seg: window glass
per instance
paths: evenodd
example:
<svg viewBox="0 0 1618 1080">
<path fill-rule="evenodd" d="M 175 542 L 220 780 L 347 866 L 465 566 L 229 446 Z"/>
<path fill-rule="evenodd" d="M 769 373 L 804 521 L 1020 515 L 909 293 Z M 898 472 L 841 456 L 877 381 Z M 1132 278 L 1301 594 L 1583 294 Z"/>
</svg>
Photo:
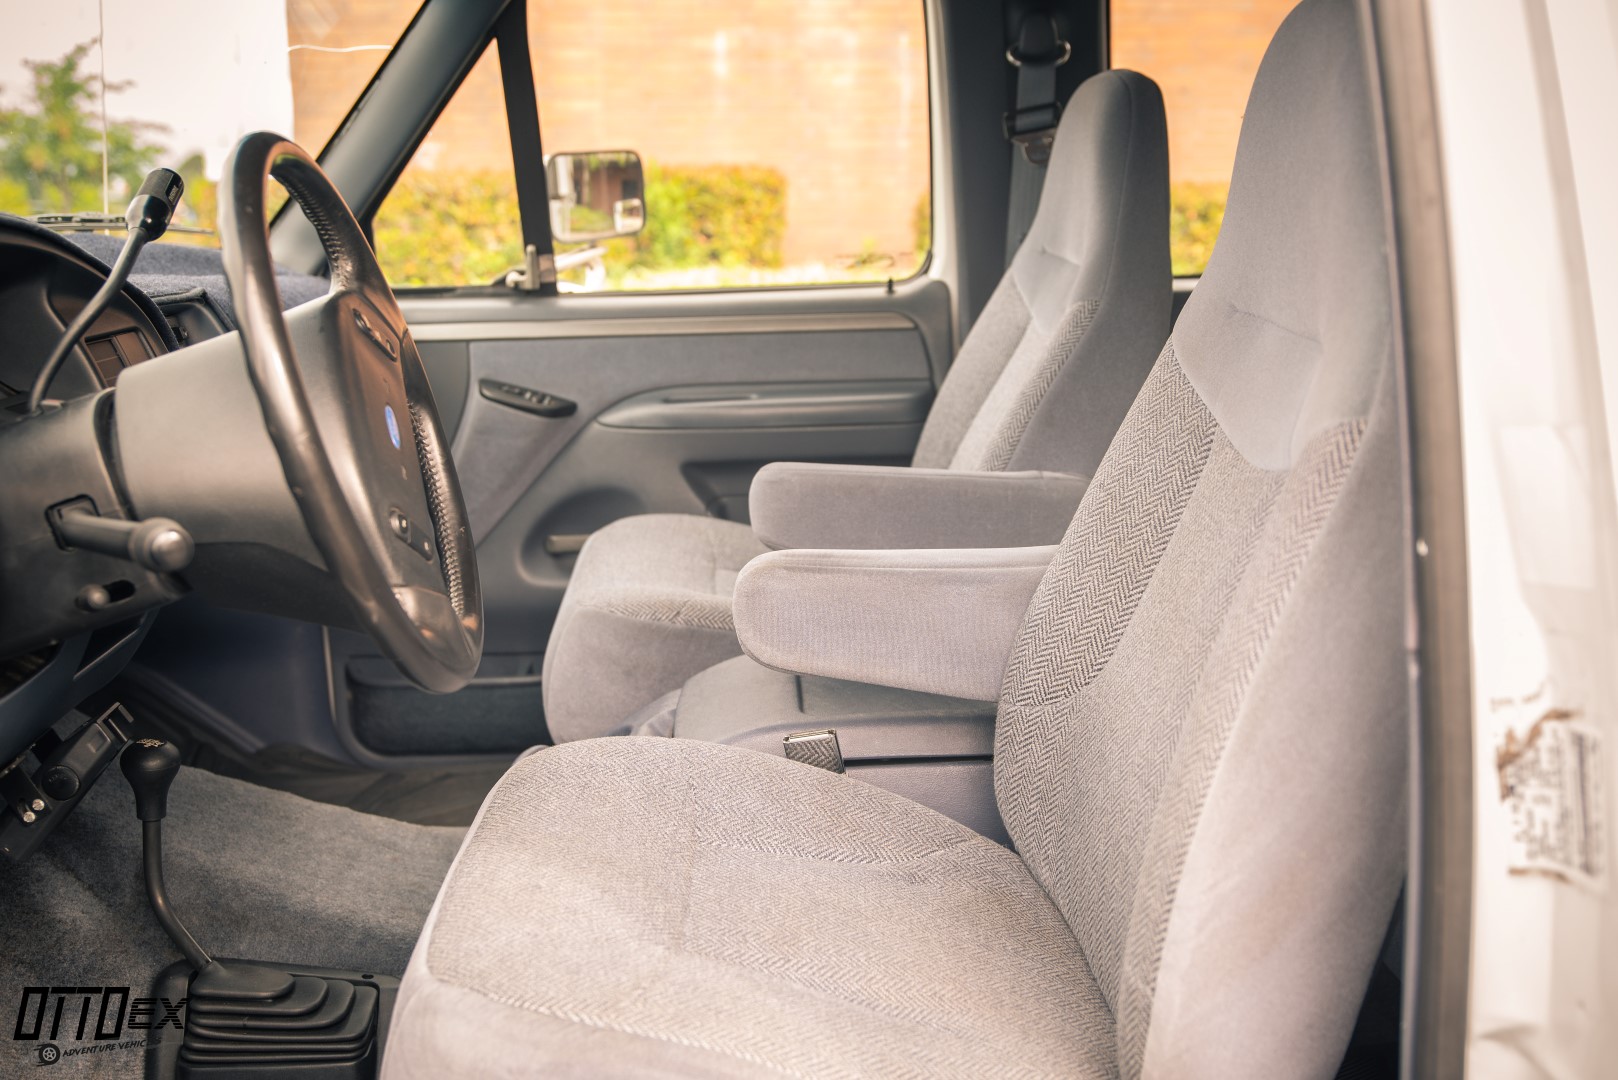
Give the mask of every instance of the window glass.
<svg viewBox="0 0 1618 1080">
<path fill-rule="evenodd" d="M 1297 0 L 1111 0 L 1111 62 L 1114 67 L 1135 70 L 1156 80 L 1164 94 L 1170 147 L 1173 270 L 1176 275 L 1198 275 L 1204 269 L 1221 225 L 1243 111 L 1260 61 L 1274 33 Z"/>
<path fill-rule="evenodd" d="M 260 128 L 288 133 L 312 151 L 318 151 L 376 70 L 418 6 L 420 0 L 266 0 L 220 5 L 217 0 L 153 0 L 140 4 L 98 4 L 97 0 L 53 0 L 8 11 L 7 32 L 0 40 L 0 210 L 21 214 L 109 211 L 120 215 L 146 172 L 157 165 L 177 169 L 188 187 L 166 241 L 217 245 L 217 182 L 229 150 L 243 134 Z M 365 21 L 352 18 L 361 8 L 373 16 Z"/>
<path fill-rule="evenodd" d="M 711 3 L 706 0 L 530 0 L 530 44 L 546 152 L 634 150 L 645 164 L 645 229 L 635 237 L 557 247 L 564 290 L 706 288 L 870 281 L 909 277 L 923 265 L 930 245 L 929 187 L 930 159 L 925 30 L 921 0 L 866 0 L 859 4 Z M 492 47 L 411 163 L 375 218 L 378 253 L 392 280 L 401 286 L 485 283 L 520 263 L 521 249 L 511 158 Z"/>
<path fill-rule="evenodd" d="M 706 0 L 530 0 L 529 26 L 545 146 L 548 152 L 625 148 L 639 152 L 646 167 L 646 227 L 638 237 L 601 244 L 605 287 L 623 289 L 701 288 L 903 279 L 921 269 L 930 245 L 930 152 L 925 24 L 921 0 L 863 0 L 859 3 L 710 2 Z M 571 272 L 581 282 L 588 267 Z"/>
<path fill-rule="evenodd" d="M 451 286 L 493 283 L 521 265 L 523 248 L 514 170 L 497 49 L 492 43 L 464 80 L 376 212 L 372 223 L 377 256 L 388 280 L 394 287 Z"/>
</svg>

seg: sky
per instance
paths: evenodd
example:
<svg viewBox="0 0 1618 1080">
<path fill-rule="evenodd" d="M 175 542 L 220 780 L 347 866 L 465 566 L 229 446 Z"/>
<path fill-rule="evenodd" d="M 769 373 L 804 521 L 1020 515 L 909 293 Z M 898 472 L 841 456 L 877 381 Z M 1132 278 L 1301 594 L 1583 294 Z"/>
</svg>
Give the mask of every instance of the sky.
<svg viewBox="0 0 1618 1080">
<path fill-rule="evenodd" d="M 73 0 L 0 0 L 0 22 L 7 30 L 0 38 L 0 102 L 16 105 L 28 95 L 32 80 L 23 60 L 58 59 L 74 45 L 98 36 L 98 7 L 104 10 L 106 40 L 106 76 L 109 82 L 131 81 L 128 90 L 107 96 L 109 119 L 137 119 L 167 124 L 170 130 L 148 132 L 147 140 L 167 147 L 174 159 L 158 162 L 173 167 L 194 151 L 204 153 L 207 173 L 215 179 L 235 139 L 258 128 L 291 133 L 293 108 L 287 56 L 286 0 Z M 86 61 L 93 74 L 100 60 L 93 49 Z"/>
</svg>

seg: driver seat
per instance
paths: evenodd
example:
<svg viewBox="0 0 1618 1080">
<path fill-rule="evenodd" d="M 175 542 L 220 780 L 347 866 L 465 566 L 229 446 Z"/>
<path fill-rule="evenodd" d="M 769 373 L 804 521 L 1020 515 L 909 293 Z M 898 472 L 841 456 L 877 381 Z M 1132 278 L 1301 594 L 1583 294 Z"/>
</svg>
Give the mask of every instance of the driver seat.
<svg viewBox="0 0 1618 1080">
<path fill-rule="evenodd" d="M 1282 25 L 1258 74 L 1246 116 L 1223 234 L 1213 260 L 1103 462 L 1031 603 L 1004 673 L 995 753 L 996 793 L 1015 852 L 890 792 L 797 762 L 690 740 L 628 737 L 575 742 L 521 759 L 489 796 L 441 890 L 403 981 L 382 1072 L 390 1080 L 445 1076 L 978 1076 L 1331 1078 L 1341 1060 L 1401 884 L 1405 857 L 1404 519 L 1383 191 L 1357 9 L 1352 0 L 1307 0 Z"/>
</svg>

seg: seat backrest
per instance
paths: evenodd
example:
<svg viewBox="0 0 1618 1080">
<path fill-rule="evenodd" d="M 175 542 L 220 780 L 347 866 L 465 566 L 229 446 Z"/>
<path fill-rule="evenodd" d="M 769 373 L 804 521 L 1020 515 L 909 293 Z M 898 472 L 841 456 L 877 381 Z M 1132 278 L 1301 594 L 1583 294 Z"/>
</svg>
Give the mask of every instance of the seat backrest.
<svg viewBox="0 0 1618 1080">
<path fill-rule="evenodd" d="M 1331 1077 L 1343 1053 L 1403 875 L 1407 704 L 1403 650 L 1405 516 L 1395 386 L 1385 197 L 1357 5 L 1351 0 L 1306 0 L 1282 25 L 1261 66 L 1247 107 L 1222 234 L 1210 264 L 1099 469 L 1037 594 L 1010 662 L 999 708 L 995 766 L 998 803 L 1017 850 L 1069 922 L 1114 1015 L 1123 1077 Z"/>
<path fill-rule="evenodd" d="M 1090 477 L 1139 389 L 1168 332 L 1172 308 L 1166 130 L 1161 93 L 1150 79 L 1129 71 L 1107 71 L 1085 80 L 1068 103 L 1057 133 L 1036 217 L 1016 256 L 959 351 L 927 419 L 912 463 L 918 467 L 993 470 L 1039 469 Z"/>
</svg>

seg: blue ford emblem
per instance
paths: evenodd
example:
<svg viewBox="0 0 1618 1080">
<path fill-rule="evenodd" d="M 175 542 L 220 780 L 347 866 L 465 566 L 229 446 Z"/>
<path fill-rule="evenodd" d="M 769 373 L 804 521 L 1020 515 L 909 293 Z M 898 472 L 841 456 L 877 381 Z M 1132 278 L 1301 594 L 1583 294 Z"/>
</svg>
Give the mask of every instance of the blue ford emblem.
<svg viewBox="0 0 1618 1080">
<path fill-rule="evenodd" d="M 398 422 L 394 411 L 390 405 L 384 405 L 384 414 L 388 433 L 393 445 L 398 450 L 401 446 L 401 437 Z"/>
</svg>

